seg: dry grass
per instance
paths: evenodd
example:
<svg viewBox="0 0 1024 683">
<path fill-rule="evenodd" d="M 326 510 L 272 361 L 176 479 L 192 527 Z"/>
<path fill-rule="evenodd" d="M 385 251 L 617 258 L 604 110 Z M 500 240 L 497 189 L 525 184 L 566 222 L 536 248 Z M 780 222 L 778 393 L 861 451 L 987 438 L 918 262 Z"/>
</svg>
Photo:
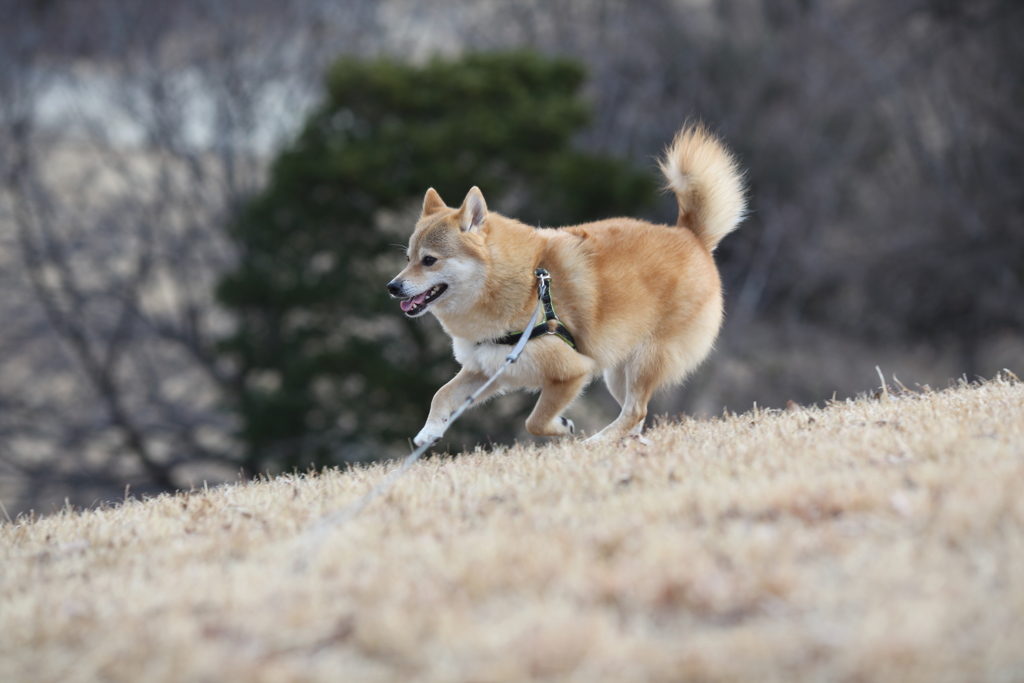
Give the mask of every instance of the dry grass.
<svg viewBox="0 0 1024 683">
<path fill-rule="evenodd" d="M 113 509 L 66 514 L 0 526 L 0 681 L 326 681 L 717 680 L 1024 681 L 1024 384 L 998 380 L 939 393 L 837 403 L 822 410 L 747 413 L 722 419 L 668 424 L 651 431 L 652 443 L 590 447 L 568 442 L 423 461 L 356 518 L 331 530 L 316 547 L 305 532 L 323 515 L 355 499 L 382 478 L 386 467 L 294 477 L 125 503 Z"/>
</svg>

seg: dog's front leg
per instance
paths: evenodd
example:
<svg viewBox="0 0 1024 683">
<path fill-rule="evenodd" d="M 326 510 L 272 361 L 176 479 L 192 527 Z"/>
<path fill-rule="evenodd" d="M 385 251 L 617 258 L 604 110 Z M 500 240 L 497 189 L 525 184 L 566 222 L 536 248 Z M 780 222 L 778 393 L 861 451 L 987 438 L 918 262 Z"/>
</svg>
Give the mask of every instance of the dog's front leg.
<svg viewBox="0 0 1024 683">
<path fill-rule="evenodd" d="M 426 443 L 433 443 L 440 439 L 451 415 L 467 398 L 485 384 L 488 379 L 485 375 L 462 368 L 454 378 L 437 391 L 432 400 L 429 416 L 424 426 L 413 440 L 416 446 L 421 446 Z M 499 382 L 495 382 L 484 394 L 477 398 L 477 402 L 483 402 L 500 389 Z"/>
</svg>

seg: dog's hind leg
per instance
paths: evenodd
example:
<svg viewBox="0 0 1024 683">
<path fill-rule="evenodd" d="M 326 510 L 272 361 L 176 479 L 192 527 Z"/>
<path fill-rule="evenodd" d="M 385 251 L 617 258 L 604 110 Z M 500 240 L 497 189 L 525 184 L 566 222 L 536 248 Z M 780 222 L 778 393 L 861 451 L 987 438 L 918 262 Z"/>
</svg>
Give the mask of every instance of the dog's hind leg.
<svg viewBox="0 0 1024 683">
<path fill-rule="evenodd" d="M 625 406 L 627 397 L 626 374 L 624 364 L 605 370 L 603 374 L 606 384 L 614 399 L 619 403 L 620 407 Z M 627 435 L 646 445 L 651 443 L 641 435 L 645 421 L 640 419 L 636 424 L 628 433 Z M 598 437 L 590 437 L 597 441 Z"/>
<path fill-rule="evenodd" d="M 540 398 L 526 421 L 527 430 L 532 434 L 538 436 L 565 436 L 574 434 L 575 430 L 573 422 L 561 416 L 562 411 L 575 399 L 582 389 L 587 379 L 586 374 L 564 381 L 549 381 L 543 384 Z"/>
<path fill-rule="evenodd" d="M 620 407 L 624 405 L 626 398 L 626 375 L 624 365 L 620 365 L 615 367 L 606 369 L 603 374 L 606 385 L 613 398 L 617 401 Z"/>
<path fill-rule="evenodd" d="M 606 382 L 610 374 L 614 382 L 609 382 L 609 388 L 621 405 L 622 409 L 617 419 L 588 440 L 599 441 L 614 440 L 631 435 L 640 436 L 647 413 L 648 402 L 659 385 L 662 377 L 659 364 L 656 359 L 649 359 L 644 363 L 631 358 L 631 361 L 605 374 Z M 621 400 L 617 393 L 624 386 L 624 396 Z M 617 383 L 621 377 L 622 383 Z"/>
</svg>

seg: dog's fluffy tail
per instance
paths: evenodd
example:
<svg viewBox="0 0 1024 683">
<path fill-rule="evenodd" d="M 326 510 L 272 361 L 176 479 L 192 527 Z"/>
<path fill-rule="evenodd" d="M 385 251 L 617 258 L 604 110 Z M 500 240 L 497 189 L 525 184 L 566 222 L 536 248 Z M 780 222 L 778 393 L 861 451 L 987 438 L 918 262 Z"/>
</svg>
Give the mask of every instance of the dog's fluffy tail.
<svg viewBox="0 0 1024 683">
<path fill-rule="evenodd" d="M 746 214 L 743 177 L 733 156 L 712 133 L 701 124 L 685 126 L 676 136 L 660 165 L 668 183 L 667 188 L 676 194 L 679 207 L 678 226 L 689 228 L 711 252 L 728 233 L 735 229 Z"/>
</svg>

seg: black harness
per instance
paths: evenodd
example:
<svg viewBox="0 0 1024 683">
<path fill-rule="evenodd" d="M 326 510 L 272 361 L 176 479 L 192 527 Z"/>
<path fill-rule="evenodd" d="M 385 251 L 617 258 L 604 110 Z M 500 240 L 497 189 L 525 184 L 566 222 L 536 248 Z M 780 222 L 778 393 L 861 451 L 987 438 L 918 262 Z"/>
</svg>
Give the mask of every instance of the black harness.
<svg viewBox="0 0 1024 683">
<path fill-rule="evenodd" d="M 558 318 L 555 313 L 551 299 L 550 288 L 550 276 L 544 268 L 538 268 L 534 274 L 542 280 L 543 293 L 541 300 L 543 304 L 546 320 L 529 331 L 529 340 L 546 334 L 555 335 L 564 341 L 573 349 L 578 351 L 573 335 Z M 515 345 L 527 331 L 519 331 L 491 341 L 492 343 L 506 345 Z"/>
</svg>

